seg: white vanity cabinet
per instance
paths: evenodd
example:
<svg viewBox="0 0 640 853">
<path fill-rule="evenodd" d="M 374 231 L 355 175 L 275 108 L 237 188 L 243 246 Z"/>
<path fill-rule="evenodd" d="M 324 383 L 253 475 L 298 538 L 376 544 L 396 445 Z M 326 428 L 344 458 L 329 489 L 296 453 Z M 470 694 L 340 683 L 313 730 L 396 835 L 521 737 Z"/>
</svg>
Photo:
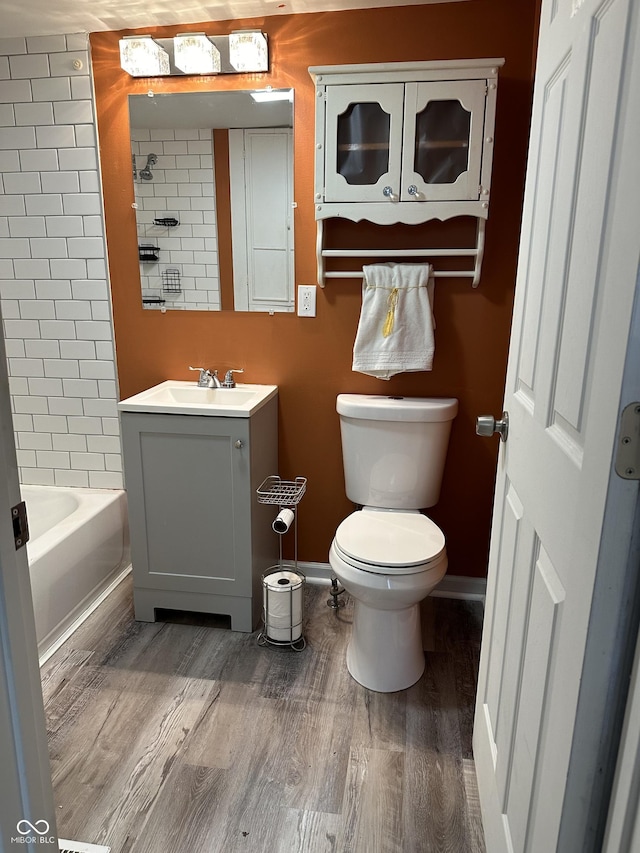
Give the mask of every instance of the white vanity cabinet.
<svg viewBox="0 0 640 853">
<path fill-rule="evenodd" d="M 272 532 L 273 508 L 258 504 L 255 491 L 265 477 L 278 471 L 277 436 L 277 395 L 247 417 L 223 417 L 159 412 L 121 411 L 124 464 L 128 497 L 133 573 L 135 619 L 155 622 L 157 607 L 230 615 L 232 630 L 252 631 L 259 621 L 262 608 L 262 573 L 278 561 L 278 537 Z"/>
<path fill-rule="evenodd" d="M 357 221 L 364 219 L 381 224 L 403 222 L 410 224 L 462 215 L 487 218 L 490 188 L 497 75 L 503 59 L 434 62 L 396 63 L 309 68 L 316 85 L 316 142 L 315 187 L 316 219 L 342 216 Z"/>
</svg>

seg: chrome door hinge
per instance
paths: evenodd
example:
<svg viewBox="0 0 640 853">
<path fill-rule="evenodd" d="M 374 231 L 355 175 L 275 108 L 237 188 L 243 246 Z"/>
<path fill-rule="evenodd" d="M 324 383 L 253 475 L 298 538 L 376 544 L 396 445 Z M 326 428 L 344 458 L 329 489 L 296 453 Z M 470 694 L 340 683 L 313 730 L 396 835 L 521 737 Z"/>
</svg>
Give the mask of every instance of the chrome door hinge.
<svg viewBox="0 0 640 853">
<path fill-rule="evenodd" d="M 640 480 L 640 402 L 634 402 L 625 407 L 621 416 L 620 430 L 615 463 L 615 469 L 620 478 Z"/>
<path fill-rule="evenodd" d="M 29 541 L 29 531 L 26 504 L 22 501 L 11 509 L 14 536 L 15 548 L 17 550 L 24 546 Z"/>
</svg>

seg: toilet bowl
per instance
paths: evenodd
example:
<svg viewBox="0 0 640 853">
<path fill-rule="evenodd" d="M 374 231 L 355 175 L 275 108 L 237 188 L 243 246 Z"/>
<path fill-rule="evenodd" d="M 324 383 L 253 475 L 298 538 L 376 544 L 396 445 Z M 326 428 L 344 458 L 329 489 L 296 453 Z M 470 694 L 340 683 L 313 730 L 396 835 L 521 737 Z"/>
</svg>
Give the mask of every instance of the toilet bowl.
<svg viewBox="0 0 640 853">
<path fill-rule="evenodd" d="M 437 525 L 419 510 L 438 502 L 451 426 L 459 404 L 455 398 L 412 398 L 341 394 L 337 398 L 347 496 L 361 508 L 340 523 L 330 548 L 329 561 L 333 572 L 355 601 L 352 634 L 347 651 L 347 668 L 354 679 L 367 688 L 380 692 L 393 692 L 412 686 L 422 675 L 425 664 L 421 634 L 419 604 L 442 579 L 448 567 L 444 535 Z"/>
<path fill-rule="evenodd" d="M 444 576 L 447 566 L 447 560 L 443 534 L 431 520 L 417 512 L 407 512 L 366 507 L 346 518 L 338 528 L 330 549 L 329 561 L 333 572 L 354 600 L 354 622 L 346 658 L 348 671 L 359 684 L 378 692 L 392 692 L 408 688 L 421 678 L 425 664 L 421 636 L 419 602 L 428 595 Z"/>
</svg>

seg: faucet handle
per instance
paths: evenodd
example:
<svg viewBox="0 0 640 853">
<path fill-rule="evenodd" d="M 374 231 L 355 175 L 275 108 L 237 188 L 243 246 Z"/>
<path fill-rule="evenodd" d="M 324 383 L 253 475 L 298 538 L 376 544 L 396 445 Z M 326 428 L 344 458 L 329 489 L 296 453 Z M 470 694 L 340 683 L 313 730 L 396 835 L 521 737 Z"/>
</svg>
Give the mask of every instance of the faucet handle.
<svg viewBox="0 0 640 853">
<path fill-rule="evenodd" d="M 189 366 L 188 369 L 191 371 L 199 371 L 199 376 L 197 381 L 198 387 L 208 387 L 211 376 L 210 372 L 207 368 Z"/>
<path fill-rule="evenodd" d="M 234 388 L 236 384 L 232 374 L 237 373 L 242 373 L 245 371 L 242 369 L 231 369 L 226 371 L 225 376 L 223 383 L 223 387 L 228 388 Z"/>
</svg>

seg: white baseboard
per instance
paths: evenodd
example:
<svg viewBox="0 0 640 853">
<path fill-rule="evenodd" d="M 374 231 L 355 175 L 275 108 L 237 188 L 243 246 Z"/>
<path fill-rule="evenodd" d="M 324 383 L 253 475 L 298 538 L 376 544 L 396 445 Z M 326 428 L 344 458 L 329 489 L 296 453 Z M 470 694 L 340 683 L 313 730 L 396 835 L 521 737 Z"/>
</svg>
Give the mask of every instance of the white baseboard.
<svg viewBox="0 0 640 853">
<path fill-rule="evenodd" d="M 459 599 L 484 601 L 486 590 L 486 579 L 473 577 L 446 575 L 431 595 L 435 597 L 455 598 Z M 315 584 L 329 585 L 333 574 L 329 563 L 305 562 L 299 561 L 298 566 L 301 572 L 305 575 L 307 582 Z"/>
<path fill-rule="evenodd" d="M 323 585 L 330 585 L 333 574 L 329 563 L 309 562 L 302 562 L 298 561 L 298 566 L 300 570 L 305 576 L 308 583 Z"/>
<path fill-rule="evenodd" d="M 453 599 L 478 600 L 484 602 L 486 594 L 486 578 L 480 578 L 464 576 L 446 575 L 443 579 L 431 594 L 434 597 L 441 597 Z"/>
</svg>

